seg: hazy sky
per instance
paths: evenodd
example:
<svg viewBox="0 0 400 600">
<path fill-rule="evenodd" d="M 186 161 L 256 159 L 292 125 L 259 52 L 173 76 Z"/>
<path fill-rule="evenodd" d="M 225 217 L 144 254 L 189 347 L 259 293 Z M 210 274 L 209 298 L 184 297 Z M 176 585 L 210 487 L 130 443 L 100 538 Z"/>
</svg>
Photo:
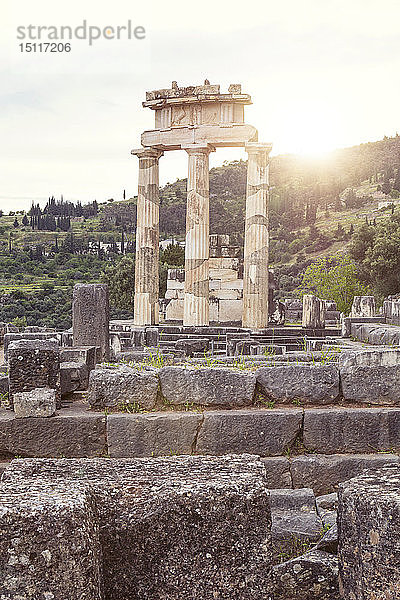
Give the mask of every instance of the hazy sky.
<svg viewBox="0 0 400 600">
<path fill-rule="evenodd" d="M 400 130 L 400 2 L 396 0 L 251 0 L 244 1 L 204 0 L 200 2 L 174 0 L 115 0 L 106 3 L 89 0 L 73 0 L 63 3 L 46 0 L 1 0 L 0 113 L 0 210 L 29 208 L 32 200 L 40 201 L 52 194 L 83 202 L 121 197 L 124 187 L 129 195 L 136 195 L 138 159 L 130 155 L 130 149 L 140 145 L 140 132 L 152 128 L 154 113 L 141 107 L 146 91 L 169 86 L 174 79 L 181 85 L 201 84 L 206 77 L 213 83 L 220 83 L 222 91 L 231 83 L 242 83 L 243 91 L 252 95 L 254 104 L 246 109 L 246 121 L 258 128 L 260 141 L 274 142 L 273 153 L 296 152 L 315 153 L 393 135 Z M 109 26 L 126 25 L 127 20 L 146 29 L 145 40 L 98 40 L 90 47 L 86 41 L 72 40 L 70 54 L 20 53 L 17 27 L 31 25 L 79 26 L 86 18 L 88 25 Z M 186 176 L 186 153 L 170 151 L 160 160 L 160 182 L 164 183 Z M 211 166 L 246 155 L 241 149 L 219 150 L 211 155 Z"/>
</svg>

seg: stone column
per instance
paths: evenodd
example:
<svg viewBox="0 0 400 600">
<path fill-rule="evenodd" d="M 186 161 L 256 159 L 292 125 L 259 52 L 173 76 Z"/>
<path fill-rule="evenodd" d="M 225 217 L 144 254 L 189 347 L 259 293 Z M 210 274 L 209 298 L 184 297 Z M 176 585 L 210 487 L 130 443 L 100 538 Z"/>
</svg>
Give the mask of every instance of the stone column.
<svg viewBox="0 0 400 600">
<path fill-rule="evenodd" d="M 208 145 L 194 145 L 185 148 L 189 155 L 188 164 L 187 203 L 185 256 L 185 287 L 183 324 L 187 326 L 209 326 L 209 153 L 215 149 Z"/>
<path fill-rule="evenodd" d="M 139 326 L 159 324 L 159 274 L 158 270 L 159 254 L 159 159 L 164 152 L 151 148 L 141 148 L 130 152 L 139 158 L 138 198 L 137 211 L 136 246 L 135 277 L 134 314 L 134 325 Z"/>
<path fill-rule="evenodd" d="M 100 349 L 97 355 L 97 362 L 105 361 L 109 360 L 110 355 L 109 332 L 109 301 L 108 286 L 104 284 L 75 284 L 73 292 L 72 314 L 73 326 L 73 346 L 94 346 Z"/>
<path fill-rule="evenodd" d="M 269 162 L 268 154 L 273 146 L 254 142 L 246 144 L 245 148 L 248 154 L 248 166 L 246 200 L 244 260 L 243 295 L 243 317 L 242 322 L 244 328 L 261 329 L 267 327 L 268 323 L 268 206 Z"/>
<path fill-rule="evenodd" d="M 303 297 L 303 303 L 302 326 L 304 328 L 320 329 L 325 327 L 326 309 L 326 302 L 311 294 L 304 294 Z"/>
</svg>

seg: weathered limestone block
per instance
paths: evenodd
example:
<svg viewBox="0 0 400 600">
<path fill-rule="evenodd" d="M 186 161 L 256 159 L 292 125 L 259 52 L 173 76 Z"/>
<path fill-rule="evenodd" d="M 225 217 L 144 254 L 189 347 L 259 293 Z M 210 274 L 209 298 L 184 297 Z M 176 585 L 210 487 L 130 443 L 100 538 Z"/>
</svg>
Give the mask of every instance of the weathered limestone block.
<svg viewBox="0 0 400 600">
<path fill-rule="evenodd" d="M 376 312 L 376 302 L 374 296 L 354 296 L 350 317 L 373 317 Z"/>
<path fill-rule="evenodd" d="M 295 409 L 287 409 L 285 410 L 258 410 L 212 411 L 204 413 L 204 422 L 199 432 L 195 451 L 200 454 L 215 454 L 220 455 L 231 452 L 238 453 L 251 453 L 263 456 L 281 456 L 287 449 L 291 447 L 301 430 L 303 414 L 301 410 Z"/>
<path fill-rule="evenodd" d="M 116 368 L 99 368 L 92 371 L 89 378 L 88 401 L 91 408 L 117 407 L 122 408 L 131 406 L 142 409 L 151 410 L 156 405 L 159 382 L 156 370 L 151 368 L 141 369 L 125 366 L 121 366 Z"/>
<path fill-rule="evenodd" d="M 390 466 L 374 472 L 368 472 L 339 486 L 339 510 L 338 517 L 339 539 L 339 584 L 342 597 L 348 600 L 397 600 L 400 596 L 399 558 L 400 548 L 400 468 Z"/>
<path fill-rule="evenodd" d="M 30 391 L 39 387 L 55 389 L 56 394 L 56 399 L 57 407 L 60 407 L 61 398 L 60 385 L 60 359 L 58 343 L 50 340 L 20 340 L 9 343 L 9 387 L 10 401 L 12 406 L 14 393 Z"/>
<path fill-rule="evenodd" d="M 344 453 L 363 453 L 383 451 L 400 451 L 400 409 L 373 408 L 342 409 L 309 409 L 305 411 L 304 420 L 304 435 L 303 439 L 305 447 L 312 450 L 329 454 Z"/>
<path fill-rule="evenodd" d="M 77 483 L 39 479 L 29 479 L 12 482 L 0 483 L 0 597 L 5 600 L 103 600 L 101 580 L 101 557 L 96 509 L 93 496 L 88 486 Z"/>
<path fill-rule="evenodd" d="M 263 479 L 263 466 L 253 457 L 235 457 L 211 458 L 186 456 L 157 459 L 116 459 L 40 461 L 35 460 L 15 461 L 4 474 L 7 481 L 29 480 L 30 473 L 36 481 L 51 479 L 57 482 L 70 480 L 89 481 L 96 499 L 100 529 L 99 536 L 103 559 L 104 597 L 108 600 L 130 600 L 135 597 L 145 600 L 185 600 L 191 598 L 198 600 L 232 600 L 265 600 L 272 592 L 270 525 L 270 511 L 267 491 Z"/>
<path fill-rule="evenodd" d="M 83 346 L 79 347 L 60 347 L 60 359 L 61 363 L 66 362 L 84 362 L 87 367 L 88 373 L 95 368 L 96 364 L 96 357 L 97 351 L 96 347 L 92 346 Z"/>
<path fill-rule="evenodd" d="M 176 341 L 175 346 L 177 350 L 182 350 L 186 356 L 193 356 L 194 352 L 206 352 L 209 348 L 209 338 L 200 338 L 198 339 L 182 339 Z"/>
<path fill-rule="evenodd" d="M 294 456 L 291 462 L 291 472 L 294 488 L 308 487 L 312 488 L 317 496 L 325 494 L 331 494 L 337 490 L 338 484 L 351 478 L 361 473 L 366 469 L 375 469 L 380 468 L 386 464 L 400 464 L 400 457 L 396 455 L 383 453 L 379 454 L 358 454 L 354 455 L 338 454 L 329 455 L 317 454 Z"/>
<path fill-rule="evenodd" d="M 79 410 L 73 409 L 63 410 L 61 414 L 51 418 L 16 419 L 10 411 L 4 411 L 0 418 L 0 457 L 21 456 L 54 457 L 64 456 L 69 457 L 94 457 L 102 455 L 106 448 L 106 420 L 104 414 Z"/>
<path fill-rule="evenodd" d="M 61 362 L 60 367 L 61 395 L 65 395 L 74 391 L 87 389 L 88 385 L 88 379 L 89 375 L 87 367 L 84 362 Z"/>
<path fill-rule="evenodd" d="M 54 389 L 46 388 L 37 388 L 27 392 L 14 393 L 14 410 L 16 418 L 35 417 L 50 417 L 54 416 L 56 409 L 56 393 Z"/>
<path fill-rule="evenodd" d="M 109 338 L 109 301 L 108 286 L 104 284 L 75 284 L 73 292 L 73 302 L 72 306 L 73 326 L 73 346 L 94 346 L 100 348 L 100 356 L 97 361 L 103 360 L 107 361 L 110 355 Z"/>
<path fill-rule="evenodd" d="M 311 294 L 307 294 L 303 296 L 302 326 L 302 327 L 306 328 L 319 329 L 325 327 L 325 301 L 320 299 L 315 296 Z"/>
<path fill-rule="evenodd" d="M 315 550 L 291 560 L 277 565 L 273 567 L 274 577 L 274 600 L 339 600 L 338 573 L 338 560 L 336 556 L 321 551 Z"/>
<path fill-rule="evenodd" d="M 161 386 L 161 393 L 166 404 L 176 405 L 217 406 L 228 406 L 235 407 L 248 406 L 252 404 L 256 381 L 255 374 L 248 372 L 238 372 L 225 368 L 199 368 L 199 369 L 171 366 L 160 370 L 159 375 Z"/>
<path fill-rule="evenodd" d="M 267 367 L 259 369 L 256 373 L 257 382 L 261 394 L 268 398 L 280 403 L 290 403 L 296 400 L 305 403 L 318 405 L 319 404 L 332 404 L 336 402 L 340 396 L 339 381 L 339 371 L 335 365 L 314 365 L 304 364 L 302 365 L 291 365 Z"/>
<path fill-rule="evenodd" d="M 341 354 L 339 360 L 340 375 L 343 395 L 344 399 L 357 402 L 366 402 L 377 404 L 395 405 L 400 404 L 400 350 L 392 349 L 378 349 L 380 350 L 346 351 Z"/>
<path fill-rule="evenodd" d="M 162 456 L 167 456 L 185 454 L 191 454 L 193 450 L 197 433 L 202 421 L 202 415 L 197 413 L 181 412 L 156 412 L 147 414 L 109 415 L 107 421 L 107 438 L 110 457 L 120 458 Z"/>
</svg>

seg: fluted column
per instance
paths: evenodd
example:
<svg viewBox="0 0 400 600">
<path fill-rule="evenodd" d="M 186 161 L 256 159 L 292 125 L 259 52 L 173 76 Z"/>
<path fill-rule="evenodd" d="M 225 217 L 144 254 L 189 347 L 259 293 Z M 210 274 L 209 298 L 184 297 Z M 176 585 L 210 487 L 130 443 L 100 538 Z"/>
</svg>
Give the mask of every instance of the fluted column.
<svg viewBox="0 0 400 600">
<path fill-rule="evenodd" d="M 215 149 L 209 145 L 199 146 L 185 147 L 188 154 L 187 210 L 186 217 L 185 270 L 184 316 L 183 321 L 184 325 L 198 326 L 209 325 L 209 153 Z"/>
<path fill-rule="evenodd" d="M 139 326 L 159 324 L 159 276 L 158 272 L 159 252 L 159 158 L 164 154 L 160 150 L 149 148 L 134 149 L 131 153 L 139 157 L 139 164 L 137 217 L 136 242 L 135 279 L 134 314 L 134 323 Z"/>
<path fill-rule="evenodd" d="M 255 329 L 261 329 L 267 327 L 268 323 L 268 208 L 269 160 L 268 156 L 272 146 L 255 142 L 246 144 L 245 148 L 248 154 L 248 165 L 246 199 L 245 235 L 244 252 L 243 309 L 243 327 Z"/>
</svg>

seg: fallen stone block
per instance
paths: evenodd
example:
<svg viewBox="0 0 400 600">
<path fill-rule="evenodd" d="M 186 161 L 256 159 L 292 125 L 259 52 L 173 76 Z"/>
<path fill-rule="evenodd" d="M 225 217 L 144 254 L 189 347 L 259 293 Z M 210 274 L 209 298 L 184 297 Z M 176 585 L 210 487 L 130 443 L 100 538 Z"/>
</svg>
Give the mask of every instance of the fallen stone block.
<svg viewBox="0 0 400 600">
<path fill-rule="evenodd" d="M 34 460 L 15 460 L 4 474 L 6 483 L 22 480 L 43 482 L 48 479 L 55 481 L 89 482 L 94 494 L 99 515 L 99 537 L 103 560 L 104 596 L 108 600 L 127 600 L 135 597 L 144 600 L 186 599 L 207 600 L 265 600 L 272 592 L 270 525 L 270 511 L 267 491 L 263 479 L 263 465 L 253 457 L 190 457 L 186 456 L 158 459 L 116 459 L 42 461 Z"/>
<path fill-rule="evenodd" d="M 83 362 L 62 362 L 60 365 L 60 375 L 61 395 L 65 395 L 78 390 L 85 390 L 88 386 L 88 379 L 89 373 L 86 364 Z"/>
<path fill-rule="evenodd" d="M 100 408 L 113 407 L 123 409 L 131 407 L 135 410 L 150 410 L 155 407 L 157 400 L 159 382 L 157 374 L 157 370 L 150 368 L 139 368 L 124 366 L 119 366 L 115 368 L 99 368 L 92 371 L 89 376 L 88 401 L 91 408 Z"/>
<path fill-rule="evenodd" d="M 182 412 L 173 413 L 157 412 L 145 414 L 117 414 L 109 415 L 107 421 L 107 435 L 109 455 L 116 458 L 129 457 L 171 456 L 177 454 L 192 454 L 197 432 L 202 422 L 202 415 L 194 413 Z"/>
<path fill-rule="evenodd" d="M 39 479 L 29 479 L 25 481 L 0 483 L 0 597 L 5 600 L 103 600 L 100 576 L 101 570 L 101 557 L 96 510 L 93 497 L 88 486 L 77 483 Z"/>
<path fill-rule="evenodd" d="M 391 463 L 400 464 L 400 457 L 396 455 L 382 453 L 380 454 L 355 454 L 351 455 L 341 454 L 326 455 L 320 454 L 316 455 L 312 454 L 308 455 L 296 456 L 291 460 L 291 473 L 293 480 L 293 487 L 297 488 L 308 487 L 312 488 L 317 496 L 331 493 L 337 491 L 338 485 L 342 482 L 352 478 L 369 468 L 374 469 L 380 468 L 386 464 Z"/>
<path fill-rule="evenodd" d="M 228 453 L 249 453 L 264 456 L 279 456 L 285 453 L 294 443 L 301 430 L 303 414 L 301 410 L 295 409 L 285 410 L 258 410 L 212 411 L 204 413 L 204 420 L 197 437 L 196 452 L 200 454 L 222 455 Z"/>
<path fill-rule="evenodd" d="M 161 388 L 161 393 L 167 405 L 223 406 L 230 407 L 250 406 L 253 402 L 253 396 L 255 391 L 256 379 L 254 374 L 250 372 L 236 372 L 227 368 L 186 368 L 177 366 L 163 367 L 159 372 Z"/>
<path fill-rule="evenodd" d="M 379 451 L 387 451 L 396 452 L 400 450 L 400 409 L 377 408 L 335 409 L 310 409 L 305 411 L 304 418 L 304 430 L 303 441 L 306 448 L 327 454 L 350 453 L 375 453 Z"/>
<path fill-rule="evenodd" d="M 16 418 L 39 417 L 51 417 L 55 415 L 56 407 L 56 395 L 55 390 L 48 388 L 37 388 L 27 392 L 21 392 L 14 394 L 14 412 Z"/>
<path fill-rule="evenodd" d="M 60 366 L 59 347 L 57 342 L 50 340 L 31 340 L 24 339 L 11 342 L 9 348 L 9 391 L 11 406 L 13 402 L 14 393 L 30 391 L 39 387 L 55 389 L 56 394 L 57 409 L 61 404 L 60 377 Z"/>
<path fill-rule="evenodd" d="M 18 456 L 47 457 L 94 457 L 102 455 L 106 448 L 106 431 L 105 416 L 98 413 L 90 413 L 73 409 L 63 410 L 61 414 L 51 418 L 18 419 L 13 417 L 13 413 L 5 410 L 0 416 L 0 457 Z"/>
<path fill-rule="evenodd" d="M 339 383 L 339 372 L 336 366 L 330 365 L 314 366 L 316 365 L 301 364 L 303 365 L 291 365 L 267 367 L 259 369 L 256 373 L 257 382 L 261 394 L 270 399 L 279 403 L 289 403 L 295 401 L 311 404 L 332 404 L 336 402 L 340 394 Z"/>
<path fill-rule="evenodd" d="M 347 600 L 373 599 L 397 600 L 400 596 L 399 560 L 400 538 L 400 470 L 399 466 L 389 466 L 374 472 L 370 471 L 340 485 L 338 497 L 339 501 L 338 512 L 339 546 L 338 552 L 339 562 L 339 577 L 341 596 Z"/>
<path fill-rule="evenodd" d="M 274 600 L 339 600 L 338 573 L 338 562 L 337 557 L 322 551 L 313 551 L 273 567 L 274 577 Z"/>
</svg>

